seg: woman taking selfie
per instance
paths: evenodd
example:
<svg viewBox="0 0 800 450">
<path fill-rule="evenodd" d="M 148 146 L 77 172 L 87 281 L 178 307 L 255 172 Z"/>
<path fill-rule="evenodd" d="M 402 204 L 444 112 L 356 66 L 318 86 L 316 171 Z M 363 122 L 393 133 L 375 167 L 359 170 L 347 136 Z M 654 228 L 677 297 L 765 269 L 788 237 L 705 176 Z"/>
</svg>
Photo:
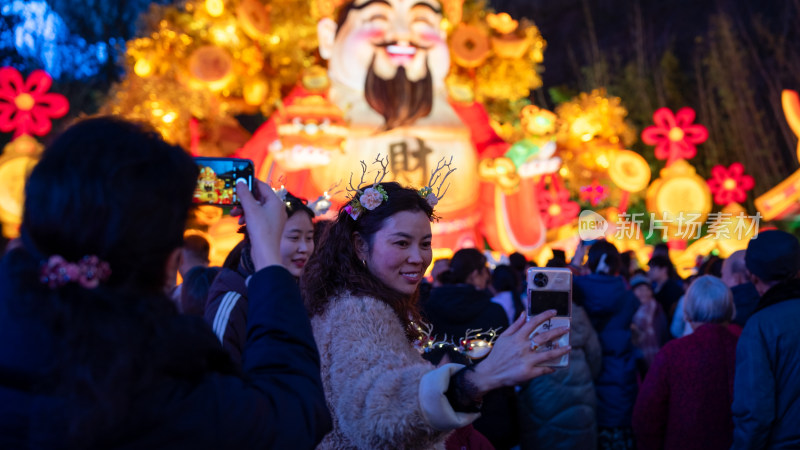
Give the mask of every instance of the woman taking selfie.
<svg viewBox="0 0 800 450">
<path fill-rule="evenodd" d="M 261 183 L 259 202 L 246 189 L 238 189 L 252 241 L 255 272 L 249 282 L 250 305 L 244 368 L 238 370 L 202 318 L 180 314 L 165 293 L 166 277 L 177 270 L 185 223 L 199 169 L 182 149 L 165 143 L 156 132 L 115 118 L 95 118 L 76 123 L 49 146 L 28 179 L 21 231 L 23 246 L 8 253 L 0 264 L 0 448 L 313 448 L 331 427 L 319 376 L 319 358 L 294 278 L 280 264 L 279 239 L 286 217 L 282 203 Z"/>
<path fill-rule="evenodd" d="M 336 221 L 328 227 L 301 280 L 301 289 L 312 319 L 312 328 L 322 356 L 322 376 L 327 400 L 334 417 L 334 430 L 320 443 L 320 448 L 422 448 L 441 447 L 448 432 L 468 424 L 476 418 L 483 395 L 496 388 L 514 385 L 553 370 L 536 365 L 569 352 L 568 347 L 540 354 L 532 351 L 529 337 L 536 326 L 551 317 L 553 312 L 544 313 L 527 322 L 521 315 L 496 342 L 493 350 L 481 364 L 467 369 L 454 363 L 433 369 L 412 345 L 419 337 L 418 287 L 431 260 L 431 221 L 434 217 L 433 206 L 439 199 L 427 188 L 417 191 L 397 184 L 376 182 L 373 186 L 351 187 L 352 202 L 340 211 Z M 562 328 L 537 336 L 537 345 L 566 333 Z"/>
</svg>

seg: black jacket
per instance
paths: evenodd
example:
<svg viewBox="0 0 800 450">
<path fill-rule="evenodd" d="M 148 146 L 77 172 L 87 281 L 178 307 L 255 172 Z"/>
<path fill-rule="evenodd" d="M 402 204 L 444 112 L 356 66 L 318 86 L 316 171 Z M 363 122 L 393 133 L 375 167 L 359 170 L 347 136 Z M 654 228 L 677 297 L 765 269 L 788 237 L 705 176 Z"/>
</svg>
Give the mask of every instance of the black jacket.
<svg viewBox="0 0 800 450">
<path fill-rule="evenodd" d="M 446 285 L 432 289 L 427 300 L 423 305 L 423 315 L 433 327 L 433 332 L 438 340 L 444 339 L 446 334 L 448 340 L 456 341 L 465 336 L 467 329 L 484 330 L 500 328 L 500 333 L 509 326 L 508 319 L 502 306 L 491 301 L 491 297 L 487 292 L 478 290 L 470 285 L 461 284 L 457 285 Z M 496 449 L 507 449 L 513 447 L 518 442 L 519 436 L 516 396 L 513 388 L 501 388 L 484 395 L 481 417 L 474 422 L 475 429 L 486 436 Z"/>
<path fill-rule="evenodd" d="M 423 315 L 433 327 L 434 332 L 438 339 L 443 339 L 446 333 L 448 339 L 456 340 L 464 336 L 467 329 L 481 329 L 485 331 L 491 328 L 507 328 L 509 324 L 504 309 L 499 305 L 491 301 L 491 297 L 487 292 L 478 290 L 473 286 L 464 284 L 440 286 L 432 289 L 427 300 L 423 305 Z"/>
<path fill-rule="evenodd" d="M 211 326 L 213 331 L 236 364 L 241 366 L 243 357 L 243 350 L 246 342 L 247 332 L 248 294 L 244 276 L 239 272 L 228 269 L 223 269 L 210 286 L 208 301 L 204 313 L 204 319 Z"/>
<path fill-rule="evenodd" d="M 205 449 L 248 448 L 313 448 L 331 428 L 331 419 L 326 404 L 321 381 L 319 356 L 296 282 L 285 268 L 274 266 L 259 271 L 251 278 L 248 289 L 250 298 L 247 340 L 244 350 L 246 357 L 241 376 L 221 373 L 210 368 L 206 372 L 185 377 L 157 371 L 149 387 L 136 395 L 124 413 L 124 425 L 100 431 L 102 448 L 182 448 Z M 70 419 L 63 412 L 73 401 L 43 387 L 49 364 L 57 344 L 54 337 L 37 315 L 20 312 L 9 277 L 9 265 L 7 256 L 0 265 L 0 448 L 66 448 L 66 424 Z M 179 326 L 186 321 L 200 319 L 175 314 L 168 328 L 180 331 L 193 330 L 194 336 L 176 333 L 174 339 L 189 339 L 199 345 L 217 342 L 210 329 L 200 322 L 194 327 Z"/>
</svg>

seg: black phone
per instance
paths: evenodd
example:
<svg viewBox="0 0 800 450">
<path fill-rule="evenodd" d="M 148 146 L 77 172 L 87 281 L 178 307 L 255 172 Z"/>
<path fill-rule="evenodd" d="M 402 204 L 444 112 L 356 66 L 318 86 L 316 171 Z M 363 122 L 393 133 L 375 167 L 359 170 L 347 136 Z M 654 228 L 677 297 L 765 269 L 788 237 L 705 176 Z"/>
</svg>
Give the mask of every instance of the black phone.
<svg viewBox="0 0 800 450">
<path fill-rule="evenodd" d="M 250 159 L 228 158 L 194 157 L 199 169 L 198 177 L 193 197 L 193 202 L 199 204 L 225 206 L 239 205 L 239 198 L 236 193 L 236 184 L 241 181 L 245 182 L 252 192 L 254 180 L 254 164 Z"/>
</svg>

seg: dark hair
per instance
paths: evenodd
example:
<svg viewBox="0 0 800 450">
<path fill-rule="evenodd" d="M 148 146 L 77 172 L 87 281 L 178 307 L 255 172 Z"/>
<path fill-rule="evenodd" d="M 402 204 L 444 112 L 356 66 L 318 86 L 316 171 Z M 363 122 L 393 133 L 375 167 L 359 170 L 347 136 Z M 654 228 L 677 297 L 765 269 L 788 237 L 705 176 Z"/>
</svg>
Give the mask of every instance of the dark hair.
<svg viewBox="0 0 800 450">
<path fill-rule="evenodd" d="M 666 268 L 667 272 L 668 278 L 677 278 L 677 273 L 674 266 L 669 257 L 659 255 L 651 258 L 648 264 L 649 268 L 655 267 L 659 267 Z"/>
<path fill-rule="evenodd" d="M 287 191 L 285 198 L 285 202 L 287 203 L 286 212 L 287 210 L 287 218 L 293 215 L 298 212 L 303 212 L 307 214 L 312 222 L 315 217 L 315 213 L 307 206 L 307 201 L 295 196 Z"/>
<path fill-rule="evenodd" d="M 194 235 L 189 235 L 184 238 L 183 247 L 184 251 L 194 256 L 194 257 L 207 263 L 209 260 L 210 244 L 205 238 L 199 235 L 193 234 Z"/>
<path fill-rule="evenodd" d="M 630 279 L 631 275 L 630 271 L 630 267 L 631 263 L 635 257 L 634 251 L 629 250 L 620 254 L 620 268 L 619 273 L 626 279 Z"/>
<path fill-rule="evenodd" d="M 524 307 L 520 297 L 521 295 L 519 288 L 521 287 L 521 282 L 517 273 L 511 266 L 505 265 L 497 265 L 492 274 L 492 284 L 496 292 L 511 292 L 515 313 L 514 317 L 518 317 L 524 310 Z"/>
<path fill-rule="evenodd" d="M 21 235 L 25 246 L 8 254 L 15 310 L 39 320 L 53 337 L 55 358 L 34 389 L 68 398 L 64 417 L 68 422 L 70 446 L 90 447 L 125 422 L 136 393 L 148 388 L 159 373 L 188 378 L 201 376 L 212 367 L 222 370 L 235 370 L 201 319 L 178 317 L 175 305 L 164 295 L 167 259 L 183 242 L 183 233 L 197 176 L 197 166 L 186 152 L 165 142 L 154 130 L 110 116 L 84 120 L 67 129 L 46 149 L 27 182 Z M 39 266 L 52 254 L 74 262 L 86 255 L 95 255 L 110 265 L 111 276 L 92 290 L 73 282 L 52 289 L 39 281 Z"/>
<path fill-rule="evenodd" d="M 604 262 L 608 269 L 602 273 L 610 275 L 615 275 L 619 272 L 620 260 L 620 256 L 616 247 L 612 244 L 604 240 L 600 240 L 592 245 L 589 250 L 587 264 L 592 273 L 598 273 L 598 266 L 604 254 L 605 258 Z"/>
<path fill-rule="evenodd" d="M 486 266 L 487 260 L 486 256 L 476 249 L 472 248 L 464 248 L 456 252 L 451 259 L 450 264 L 448 269 L 439 275 L 439 280 L 444 284 L 456 284 L 465 283 L 468 277 L 476 270 L 483 270 Z"/>
<path fill-rule="evenodd" d="M 402 211 L 422 211 L 428 218 L 433 219 L 433 209 L 428 203 L 416 190 L 403 187 L 395 182 L 385 182 L 380 184 L 389 198 L 373 210 L 364 210 L 356 221 L 343 208 L 339 211 L 336 221 L 326 228 L 318 247 L 309 259 L 300 282 L 301 291 L 311 316 L 323 313 L 332 298 L 345 292 L 361 296 L 369 296 L 387 303 L 393 309 L 404 324 L 408 324 L 410 319 L 419 319 L 419 313 L 416 294 L 409 296 L 394 290 L 378 279 L 361 263 L 355 251 L 354 234 L 358 233 L 368 244 L 370 251 L 373 247 L 375 234 L 383 227 L 387 219 Z"/>
<path fill-rule="evenodd" d="M 509 263 L 512 268 L 518 272 L 523 273 L 526 269 L 528 262 L 524 255 L 518 252 L 513 252 L 509 257 Z"/>
<path fill-rule="evenodd" d="M 190 269 L 183 281 L 180 296 L 180 303 L 181 313 L 188 315 L 193 315 L 203 317 L 210 287 L 214 280 L 221 270 L 219 267 L 208 267 L 198 266 Z"/>
</svg>

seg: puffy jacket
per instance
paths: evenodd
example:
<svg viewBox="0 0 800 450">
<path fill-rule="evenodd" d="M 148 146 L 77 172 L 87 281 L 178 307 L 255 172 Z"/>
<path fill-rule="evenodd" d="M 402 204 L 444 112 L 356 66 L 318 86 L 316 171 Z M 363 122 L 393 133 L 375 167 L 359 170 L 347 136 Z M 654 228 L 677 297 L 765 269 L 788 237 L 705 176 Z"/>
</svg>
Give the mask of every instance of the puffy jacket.
<svg viewBox="0 0 800 450">
<path fill-rule="evenodd" d="M 736 357 L 736 371 L 734 379 L 734 393 L 732 409 L 734 426 L 734 449 L 769 448 L 773 449 L 800 448 L 800 374 L 800 328 L 797 323 L 800 318 L 800 279 L 776 285 L 764 294 L 757 310 L 747 321 L 738 342 Z"/>
<path fill-rule="evenodd" d="M 531 380 L 519 393 L 519 406 L 521 426 L 521 449 L 586 449 L 595 447 L 597 439 L 596 412 L 596 398 L 593 378 L 601 373 L 602 359 L 602 352 L 598 338 L 584 309 L 574 304 L 570 332 L 570 344 L 572 348 L 568 367 Z"/>
<path fill-rule="evenodd" d="M 241 273 L 228 269 L 223 269 L 214 281 L 209 289 L 209 295 L 204 314 L 204 318 L 211 327 L 217 337 L 237 365 L 241 365 L 244 346 L 246 342 L 248 299 L 245 278 Z"/>
<path fill-rule="evenodd" d="M 597 417 L 599 427 L 630 427 L 633 407 L 636 399 L 637 391 L 635 352 L 632 344 L 631 325 L 633 317 L 639 305 L 639 301 L 627 288 L 622 278 L 598 274 L 574 277 L 574 291 L 575 303 L 583 305 L 598 335 L 603 354 L 602 363 L 602 371 L 595 384 L 598 403 Z"/>
</svg>

